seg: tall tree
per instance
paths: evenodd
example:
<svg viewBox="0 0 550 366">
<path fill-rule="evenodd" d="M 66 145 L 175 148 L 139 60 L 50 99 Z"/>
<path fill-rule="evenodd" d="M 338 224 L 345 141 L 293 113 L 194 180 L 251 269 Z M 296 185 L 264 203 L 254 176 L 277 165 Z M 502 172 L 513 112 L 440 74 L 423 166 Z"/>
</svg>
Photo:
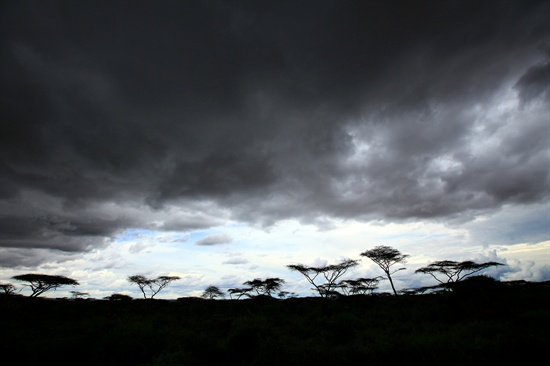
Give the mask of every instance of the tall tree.
<svg viewBox="0 0 550 366">
<path fill-rule="evenodd" d="M 11 277 L 14 279 L 20 281 L 27 282 L 32 291 L 31 297 L 37 297 L 43 293 L 49 290 L 54 289 L 54 290 L 61 286 L 69 285 L 74 286 L 80 284 L 75 280 L 64 276 L 58 275 L 32 274 L 24 274 Z"/>
<path fill-rule="evenodd" d="M 141 291 L 145 299 L 147 299 L 147 294 L 145 289 L 148 287 L 151 293 L 150 298 L 153 299 L 155 295 L 159 293 L 163 289 L 170 283 L 175 280 L 181 279 L 177 276 L 162 276 L 152 279 L 150 279 L 142 275 L 134 275 L 127 278 L 129 282 L 137 284 Z"/>
<path fill-rule="evenodd" d="M 173 281 L 178 280 L 181 278 L 177 276 L 159 276 L 150 283 L 149 286 L 152 292 L 151 298 L 152 298 L 163 289 Z"/>
<path fill-rule="evenodd" d="M 415 271 L 415 273 L 421 273 L 430 275 L 441 284 L 458 282 L 471 275 L 493 266 L 502 266 L 502 263 L 494 262 L 476 263 L 473 261 L 463 261 L 461 262 L 446 260 L 434 262 L 425 267 L 420 268 Z"/>
<path fill-rule="evenodd" d="M 359 260 L 345 259 L 339 263 L 323 266 L 313 267 L 315 266 L 306 266 L 302 264 L 298 264 L 286 265 L 290 270 L 300 272 L 312 286 L 313 285 L 321 297 L 329 297 L 335 294 L 337 286 L 336 281 L 342 276 L 351 268 L 358 265 Z M 323 283 L 318 283 L 318 277 L 321 275 L 325 282 Z"/>
<path fill-rule="evenodd" d="M 404 268 L 400 268 L 391 272 L 391 266 L 398 263 L 404 263 L 409 256 L 407 255 L 401 254 L 399 250 L 393 248 L 388 246 L 378 246 L 373 249 L 367 250 L 359 255 L 364 256 L 370 259 L 374 262 L 383 270 L 387 277 L 389 281 L 393 291 L 396 296 L 397 294 L 391 275 L 400 270 L 406 269 Z"/>
</svg>

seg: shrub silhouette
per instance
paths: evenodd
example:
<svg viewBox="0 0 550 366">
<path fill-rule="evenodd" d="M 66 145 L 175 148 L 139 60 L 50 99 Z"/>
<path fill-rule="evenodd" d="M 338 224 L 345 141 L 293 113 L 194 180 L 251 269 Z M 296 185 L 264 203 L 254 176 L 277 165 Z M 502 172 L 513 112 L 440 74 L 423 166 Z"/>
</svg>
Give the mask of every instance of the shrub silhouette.
<svg viewBox="0 0 550 366">
<path fill-rule="evenodd" d="M 112 301 L 129 301 L 133 300 L 131 296 L 123 294 L 115 293 L 104 298 L 104 299 Z"/>
<path fill-rule="evenodd" d="M 503 284 L 499 281 L 491 277 L 484 275 L 478 275 L 476 276 L 469 277 L 462 281 L 447 283 L 445 286 L 452 289 L 455 294 L 460 295 L 467 296 L 478 295 L 476 296 L 482 295 L 484 296 L 493 295 L 503 289 Z"/>
</svg>

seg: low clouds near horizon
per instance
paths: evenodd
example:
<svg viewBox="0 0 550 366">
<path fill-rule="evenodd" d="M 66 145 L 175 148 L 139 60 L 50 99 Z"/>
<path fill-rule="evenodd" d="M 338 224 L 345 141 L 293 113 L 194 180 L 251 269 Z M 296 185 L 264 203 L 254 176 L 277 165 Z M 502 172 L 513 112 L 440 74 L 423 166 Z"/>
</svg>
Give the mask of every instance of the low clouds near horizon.
<svg viewBox="0 0 550 366">
<path fill-rule="evenodd" d="M 331 220 L 395 222 L 428 221 L 455 223 L 468 222 L 477 217 L 548 202 L 550 196 L 549 147 L 550 70 L 549 1 L 490 1 L 468 2 L 427 1 L 357 2 L 353 1 L 91 2 L 5 2 L 1 2 L 0 45 L 2 52 L 0 115 L 3 127 L 0 142 L 0 246 L 5 267 L 43 263 L 45 256 L 36 249 L 50 249 L 71 254 L 102 248 L 123 231 L 133 228 L 164 231 L 185 231 L 215 227 L 232 221 L 265 228 L 287 219 L 324 226 Z M 209 236 L 195 242 L 202 247 L 230 242 L 231 237 Z"/>
</svg>

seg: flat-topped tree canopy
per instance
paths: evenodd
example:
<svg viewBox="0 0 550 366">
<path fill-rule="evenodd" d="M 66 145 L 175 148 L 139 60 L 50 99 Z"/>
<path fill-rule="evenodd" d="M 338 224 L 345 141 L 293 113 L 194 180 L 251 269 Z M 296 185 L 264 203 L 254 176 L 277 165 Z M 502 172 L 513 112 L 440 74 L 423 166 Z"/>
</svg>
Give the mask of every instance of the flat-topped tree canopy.
<svg viewBox="0 0 550 366">
<path fill-rule="evenodd" d="M 420 273 L 429 274 L 440 283 L 449 283 L 458 282 L 462 280 L 466 277 L 490 267 L 497 266 L 501 266 L 504 264 L 491 261 L 489 262 L 479 263 L 469 260 L 460 262 L 448 260 L 434 262 L 425 267 L 420 268 L 415 271 L 415 273 Z M 445 280 L 438 278 L 437 274 L 444 278 Z"/>
<path fill-rule="evenodd" d="M 313 285 L 321 297 L 330 297 L 334 292 L 337 286 L 336 281 L 351 268 L 357 266 L 360 260 L 344 259 L 339 262 L 340 263 L 323 266 L 308 266 L 301 264 L 295 264 L 287 265 L 286 267 L 293 271 L 297 271 L 303 275 L 309 283 Z M 326 282 L 323 284 L 316 283 L 316 279 L 321 273 Z"/>
<path fill-rule="evenodd" d="M 256 279 L 249 281 L 244 282 L 243 285 L 249 286 L 253 291 L 255 291 L 258 296 L 263 295 L 271 297 L 273 293 L 280 290 L 282 286 L 285 282 L 282 278 L 268 278 L 264 280 L 260 279 L 261 278 L 256 278 Z"/>
<path fill-rule="evenodd" d="M 79 285 L 78 281 L 74 280 L 74 279 L 59 275 L 33 274 L 25 274 L 12 277 L 14 279 L 20 281 L 27 282 L 32 291 L 31 297 L 37 297 L 48 290 L 55 289 L 61 286 L 70 285 L 72 286 Z"/>
<path fill-rule="evenodd" d="M 370 259 L 380 267 L 385 273 L 389 281 L 393 291 L 396 296 L 397 294 L 391 275 L 396 272 L 406 268 L 400 268 L 392 272 L 391 271 L 390 267 L 395 264 L 400 263 L 404 263 L 409 256 L 408 254 L 403 254 L 398 250 L 394 248 L 387 246 L 382 245 L 366 251 L 359 255 L 366 257 Z"/>
<path fill-rule="evenodd" d="M 148 278 L 143 275 L 133 275 L 126 278 L 129 282 L 137 284 L 141 291 L 145 299 L 147 299 L 147 294 L 144 288 L 148 287 L 151 293 L 150 297 L 151 299 L 169 284 L 173 281 L 181 279 L 179 276 L 160 276 L 156 278 Z"/>
</svg>

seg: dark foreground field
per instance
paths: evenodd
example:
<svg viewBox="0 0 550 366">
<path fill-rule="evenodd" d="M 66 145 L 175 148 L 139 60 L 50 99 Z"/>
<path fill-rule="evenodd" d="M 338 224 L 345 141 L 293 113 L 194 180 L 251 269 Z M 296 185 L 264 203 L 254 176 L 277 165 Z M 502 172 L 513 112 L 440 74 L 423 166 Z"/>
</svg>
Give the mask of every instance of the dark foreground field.
<svg viewBox="0 0 550 366">
<path fill-rule="evenodd" d="M 36 365 L 46 363 L 80 365 L 355 365 L 437 364 L 448 365 L 527 364 L 538 359 L 547 360 L 550 343 L 550 288 L 548 282 L 518 286 L 506 286 L 494 291 L 478 291 L 437 295 L 348 297 L 337 299 L 303 298 L 280 301 L 271 299 L 233 300 L 216 300 L 184 299 L 176 301 L 142 300 L 119 302 L 84 300 L 54 300 L 19 298 L 0 298 L 2 324 L 0 353 L 4 360 L 12 358 L 13 365 Z"/>
</svg>

